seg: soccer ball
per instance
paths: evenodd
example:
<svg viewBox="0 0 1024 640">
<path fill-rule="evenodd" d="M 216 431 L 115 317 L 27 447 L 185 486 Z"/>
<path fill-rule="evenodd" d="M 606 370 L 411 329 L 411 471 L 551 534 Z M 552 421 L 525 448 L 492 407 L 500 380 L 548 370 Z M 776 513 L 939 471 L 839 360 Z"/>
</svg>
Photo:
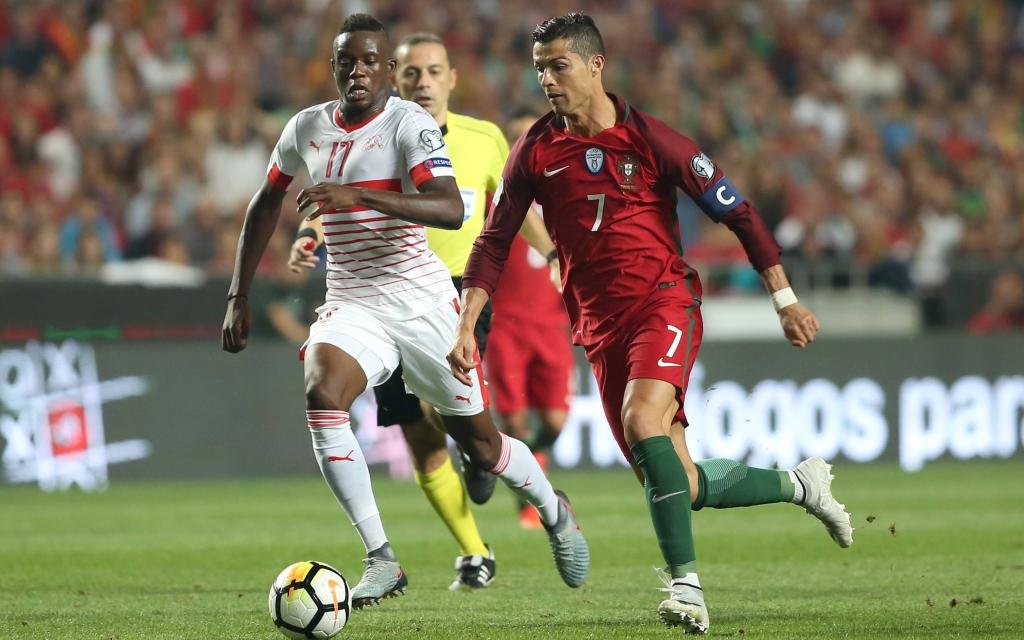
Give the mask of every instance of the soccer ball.
<svg viewBox="0 0 1024 640">
<path fill-rule="evenodd" d="M 351 610 L 351 591 L 344 577 L 334 568 L 324 563 L 313 561 L 303 561 L 291 565 L 282 571 L 271 586 L 269 593 L 269 610 L 275 626 L 287 637 L 299 639 L 303 638 L 324 639 L 333 637 L 344 628 Z"/>
</svg>

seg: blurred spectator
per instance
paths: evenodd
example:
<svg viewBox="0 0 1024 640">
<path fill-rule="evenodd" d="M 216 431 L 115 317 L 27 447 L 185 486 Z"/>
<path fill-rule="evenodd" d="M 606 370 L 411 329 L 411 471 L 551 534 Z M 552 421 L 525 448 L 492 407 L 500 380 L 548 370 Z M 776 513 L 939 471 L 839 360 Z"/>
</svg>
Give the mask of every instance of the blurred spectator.
<svg viewBox="0 0 1024 640">
<path fill-rule="evenodd" d="M 984 335 L 1020 331 L 1024 331 L 1024 278 L 1019 272 L 1008 269 L 999 272 L 993 281 L 988 301 L 982 309 L 971 318 L 968 324 L 968 331 L 974 335 Z"/>
<path fill-rule="evenodd" d="M 189 254 L 196 265 L 205 268 L 209 266 L 217 252 L 218 229 L 220 220 L 214 201 L 208 197 L 204 197 L 198 203 L 194 211 L 192 219 L 186 222 L 180 229 Z"/>
<path fill-rule="evenodd" d="M 37 227 L 31 236 L 28 254 L 28 261 L 31 272 L 37 275 L 50 275 L 57 274 L 60 270 L 61 265 L 60 242 L 60 233 L 55 224 L 44 222 L 41 226 Z"/>
<path fill-rule="evenodd" d="M 69 266 L 68 270 L 78 275 L 98 276 L 105 262 L 105 249 L 101 236 L 93 230 L 89 230 L 79 235 L 76 253 L 73 266 Z"/>
<path fill-rule="evenodd" d="M 148 224 L 144 232 L 131 238 L 125 252 L 125 257 L 129 260 L 159 255 L 161 247 L 167 238 L 177 226 L 174 207 L 168 199 L 158 199 L 153 203 Z"/>
<path fill-rule="evenodd" d="M 839 263 L 869 274 L 868 282 L 931 300 L 941 295 L 955 260 L 1024 261 L 1024 4 L 1018 1 L 736 0 L 705 2 L 582 0 L 576 6 L 591 13 L 601 26 L 609 53 L 606 74 L 618 93 L 695 139 L 756 204 L 790 255 L 806 257 L 806 268 Z M 405 0 L 280 2 L 165 0 L 146 2 L 0 2 L 0 267 L 6 273 L 58 273 L 61 258 L 78 265 L 83 242 L 111 262 L 125 246 L 131 256 L 169 256 L 221 275 L 229 274 L 244 208 L 264 177 L 270 151 L 287 119 L 299 109 L 337 97 L 326 53 L 346 12 L 369 10 L 385 21 L 394 39 L 425 29 L 442 33 L 453 59 L 462 61 L 453 99 L 465 113 L 501 122 L 525 104 L 544 103 L 531 65 L 529 31 L 537 22 L 569 8 L 563 3 L 544 7 L 528 0 L 462 2 L 444 9 Z M 734 238 L 684 202 L 678 207 L 688 257 L 711 265 L 708 281 L 739 289 L 747 287 L 745 259 Z M 288 198 L 280 233 L 288 237 L 297 223 Z M 100 213 L 92 227 L 81 219 L 90 215 L 88 197 Z"/>
<path fill-rule="evenodd" d="M 235 113 L 227 116 L 220 127 L 216 137 L 208 146 L 205 159 L 205 168 L 207 180 L 207 192 L 223 213 L 230 213 L 244 207 L 264 181 L 270 151 L 257 136 L 242 113 Z"/>
<path fill-rule="evenodd" d="M 63 262 L 71 263 L 80 262 L 80 254 L 84 236 L 94 236 L 99 245 L 98 255 L 102 261 L 116 261 L 120 256 L 116 235 L 113 225 L 101 211 L 98 201 L 94 197 L 82 195 L 73 199 L 74 211 L 66 217 L 60 231 L 60 251 Z M 89 247 L 89 259 L 94 260 L 94 247 Z"/>
<path fill-rule="evenodd" d="M 39 68 L 46 57 L 56 53 L 55 49 L 42 33 L 39 9 L 31 1 L 14 4 L 8 33 L 0 51 L 0 66 L 11 66 L 23 77 L 29 77 Z"/>
</svg>

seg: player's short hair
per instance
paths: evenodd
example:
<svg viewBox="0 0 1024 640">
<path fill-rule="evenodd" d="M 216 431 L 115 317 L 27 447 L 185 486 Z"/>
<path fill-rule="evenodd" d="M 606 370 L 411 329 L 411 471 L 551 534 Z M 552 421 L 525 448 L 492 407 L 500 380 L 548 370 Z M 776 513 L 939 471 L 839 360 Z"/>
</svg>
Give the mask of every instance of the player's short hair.
<svg viewBox="0 0 1024 640">
<path fill-rule="evenodd" d="M 445 46 L 443 39 L 438 34 L 427 32 L 416 32 L 405 37 L 398 43 L 398 47 L 406 46 L 411 47 L 419 44 L 430 43 Z"/>
<path fill-rule="evenodd" d="M 534 43 L 547 43 L 559 38 L 566 39 L 568 50 L 578 54 L 585 60 L 596 54 L 604 55 L 605 49 L 601 34 L 592 18 L 581 12 L 571 12 L 564 15 L 549 19 L 538 25 L 531 33 Z"/>
<path fill-rule="evenodd" d="M 395 49 L 396 52 L 403 48 L 410 48 L 416 45 L 423 44 L 435 44 L 439 45 L 445 50 L 445 54 L 448 59 L 449 66 L 451 66 L 451 60 L 448 54 L 448 50 L 443 40 L 439 35 L 429 32 L 417 32 L 404 37 L 398 44 Z"/>
<path fill-rule="evenodd" d="M 375 17 L 364 13 L 357 13 L 348 16 L 344 21 L 339 30 L 338 35 L 346 33 L 362 31 L 377 32 L 381 32 L 387 35 L 384 25 Z"/>
</svg>

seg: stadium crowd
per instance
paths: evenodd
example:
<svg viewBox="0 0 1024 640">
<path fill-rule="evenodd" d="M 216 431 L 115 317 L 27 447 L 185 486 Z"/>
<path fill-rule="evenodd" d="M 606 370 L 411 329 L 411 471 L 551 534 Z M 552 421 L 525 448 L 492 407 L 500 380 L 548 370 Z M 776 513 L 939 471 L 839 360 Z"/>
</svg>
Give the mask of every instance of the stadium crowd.
<svg viewBox="0 0 1024 640">
<path fill-rule="evenodd" d="M 610 0 L 587 2 L 508 0 L 455 0 L 439 5 L 398 0 L 187 0 L 0 1 L 0 274 L 90 273 L 113 261 L 152 257 L 221 274 L 230 269 L 244 206 L 263 178 L 269 152 L 288 116 L 337 94 L 324 56 L 344 14 L 369 10 L 386 22 L 395 38 L 422 29 L 443 34 L 460 75 L 453 102 L 461 112 L 502 122 L 525 105 L 545 109 L 531 64 L 529 32 L 541 19 L 582 5 L 601 25 L 609 52 L 608 83 L 634 103 L 696 139 L 759 207 L 788 255 L 815 261 L 830 259 L 860 266 L 873 284 L 919 294 L 943 285 L 953 257 L 1024 261 L 1024 4 L 1010 1 L 818 0 Z M 702 265 L 741 264 L 743 252 L 727 230 L 710 223 L 683 201 L 679 209 L 688 259 Z M 283 269 L 291 233 L 279 233 L 263 264 L 270 274 Z M 281 225 L 296 226 L 293 204 L 287 204 Z"/>
</svg>

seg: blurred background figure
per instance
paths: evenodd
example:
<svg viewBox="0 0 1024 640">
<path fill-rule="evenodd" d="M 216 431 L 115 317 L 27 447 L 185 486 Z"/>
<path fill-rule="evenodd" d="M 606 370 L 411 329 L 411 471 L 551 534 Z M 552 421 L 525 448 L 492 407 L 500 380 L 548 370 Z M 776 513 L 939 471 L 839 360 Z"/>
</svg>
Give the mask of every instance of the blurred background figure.
<svg viewBox="0 0 1024 640">
<path fill-rule="evenodd" d="M 993 280 L 988 301 L 983 308 L 970 319 L 967 330 L 973 335 L 984 335 L 996 333 L 1005 333 L 1024 330 L 1024 278 L 1019 271 L 1007 269 L 1000 272 Z"/>
</svg>

